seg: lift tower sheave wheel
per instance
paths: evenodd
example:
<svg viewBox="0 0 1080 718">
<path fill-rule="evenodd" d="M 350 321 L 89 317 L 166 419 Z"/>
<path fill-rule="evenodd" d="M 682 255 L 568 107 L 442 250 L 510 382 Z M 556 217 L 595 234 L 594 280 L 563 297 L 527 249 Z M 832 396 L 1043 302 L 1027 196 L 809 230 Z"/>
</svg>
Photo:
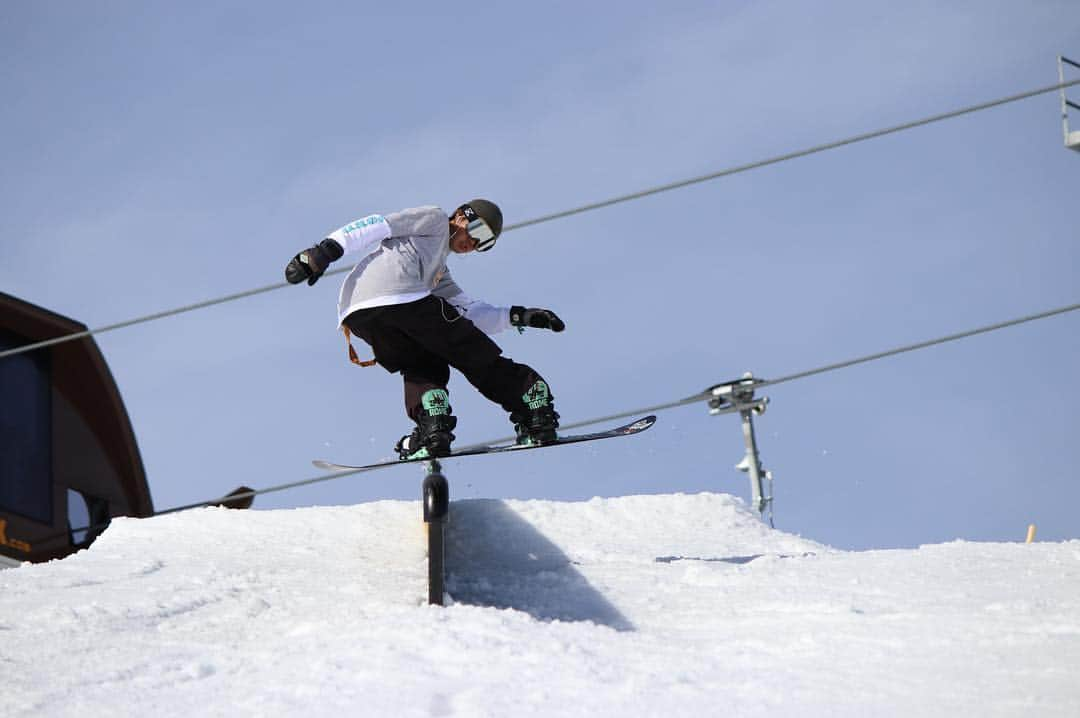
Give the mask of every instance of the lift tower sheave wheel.
<svg viewBox="0 0 1080 718">
<path fill-rule="evenodd" d="M 1080 111 L 1080 106 L 1067 98 L 1065 89 L 1063 86 L 1060 90 L 1064 143 L 1067 148 L 1080 152 L 1080 130 L 1070 130 L 1068 114 L 1069 108 Z M 1059 54 L 1058 58 L 1059 84 L 1063 85 L 1066 81 L 1065 72 L 1065 67 L 1069 66 L 1075 70 L 1080 70 L 1080 64 Z"/>
<path fill-rule="evenodd" d="M 441 471 L 441 465 L 436 459 L 428 463 L 427 474 L 422 485 L 423 515 L 427 536 L 428 570 L 428 604 L 443 606 L 445 589 L 445 553 L 444 534 L 449 512 L 449 494 L 448 483 Z"/>
</svg>

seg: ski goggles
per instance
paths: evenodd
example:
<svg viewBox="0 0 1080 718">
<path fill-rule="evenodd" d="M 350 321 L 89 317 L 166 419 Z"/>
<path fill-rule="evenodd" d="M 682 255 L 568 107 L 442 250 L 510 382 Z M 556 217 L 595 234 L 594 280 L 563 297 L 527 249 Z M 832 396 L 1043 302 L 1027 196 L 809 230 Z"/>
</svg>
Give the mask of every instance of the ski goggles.
<svg viewBox="0 0 1080 718">
<path fill-rule="evenodd" d="M 470 205 L 462 205 L 462 211 L 465 217 L 468 221 L 467 228 L 468 235 L 475 241 L 475 250 L 481 252 L 488 251 L 495 245 L 496 239 L 496 235 L 491 229 L 487 222 L 476 213 Z"/>
</svg>

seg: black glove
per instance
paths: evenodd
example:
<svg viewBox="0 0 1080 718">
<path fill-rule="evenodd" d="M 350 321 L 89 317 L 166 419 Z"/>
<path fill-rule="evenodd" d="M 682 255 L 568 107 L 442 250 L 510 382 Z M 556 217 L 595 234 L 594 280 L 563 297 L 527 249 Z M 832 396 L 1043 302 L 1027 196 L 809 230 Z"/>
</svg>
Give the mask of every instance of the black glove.
<svg viewBox="0 0 1080 718">
<path fill-rule="evenodd" d="M 297 284 L 307 279 L 309 286 L 314 284 L 322 276 L 329 264 L 338 259 L 345 253 L 343 249 L 334 239 L 326 238 L 318 244 L 299 253 L 288 263 L 285 269 L 285 276 L 287 281 L 292 284 Z"/>
<path fill-rule="evenodd" d="M 512 306 L 510 310 L 510 324 L 519 328 L 529 327 L 545 329 L 549 329 L 555 332 L 562 332 L 565 328 L 565 324 L 555 313 L 550 310 L 539 308 L 526 308 L 522 306 Z"/>
</svg>

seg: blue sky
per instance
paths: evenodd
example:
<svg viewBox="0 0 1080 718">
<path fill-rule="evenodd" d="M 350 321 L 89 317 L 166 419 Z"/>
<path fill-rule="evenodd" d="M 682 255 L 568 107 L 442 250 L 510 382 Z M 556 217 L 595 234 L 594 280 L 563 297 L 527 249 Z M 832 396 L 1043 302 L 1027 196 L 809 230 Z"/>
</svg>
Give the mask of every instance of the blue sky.
<svg viewBox="0 0 1080 718">
<path fill-rule="evenodd" d="M 836 3 L 507 4 L 231 3 L 6 3 L 0 10 L 0 154 L 0 289 L 95 327 L 279 281 L 291 255 L 357 216 L 423 204 L 451 207 L 475 195 L 496 200 L 510 223 L 1056 82 L 1056 54 L 1080 55 L 1080 20 L 1070 2 Z M 1063 149 L 1056 93 L 995 110 L 507 234 L 495 252 L 450 260 L 465 291 L 494 303 L 551 307 L 567 321 L 567 332 L 497 336 L 507 355 L 536 367 L 549 379 L 566 422 L 681 398 L 746 371 L 773 377 L 1078 301 L 1080 155 Z M 776 475 L 776 525 L 843 548 L 909 546 L 952 539 L 1019 540 L 1033 521 L 1045 540 L 1080 537 L 1080 412 L 1075 403 L 1080 316 L 1069 315 L 777 387 L 758 427 L 763 464 Z M 334 323 L 338 276 L 98 337 L 130 412 L 158 509 L 211 498 L 241 484 L 264 487 L 315 476 L 311 458 L 361 462 L 383 458 L 407 427 L 398 377 L 348 364 Z M 721 491 L 748 496 L 738 419 L 708 416 L 704 405 L 665 412 L 654 430 L 633 440 L 450 463 L 451 496 L 576 499 L 633 493 Z M 421 477 L 417 467 L 401 467 L 258 498 L 255 506 L 276 508 L 416 497 Z M 463 444 L 507 434 L 506 418 L 456 375 L 449 386 Z"/>
</svg>

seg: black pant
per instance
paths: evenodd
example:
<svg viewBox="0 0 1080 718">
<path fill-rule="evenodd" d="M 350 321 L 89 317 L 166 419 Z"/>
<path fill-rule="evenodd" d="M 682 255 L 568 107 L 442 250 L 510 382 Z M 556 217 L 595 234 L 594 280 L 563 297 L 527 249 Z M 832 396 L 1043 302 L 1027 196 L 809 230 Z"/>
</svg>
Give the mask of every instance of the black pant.
<svg viewBox="0 0 1080 718">
<path fill-rule="evenodd" d="M 377 362 L 391 373 L 401 372 L 404 379 L 406 413 L 415 421 L 422 410 L 421 396 L 430 389 L 445 389 L 449 380 L 449 367 L 454 367 L 487 398 L 511 414 L 524 412 L 527 408 L 521 396 L 542 377 L 530 367 L 503 357 L 501 348 L 450 304 L 433 294 L 414 302 L 357 310 L 343 320 L 351 332 L 371 345 Z"/>
</svg>

